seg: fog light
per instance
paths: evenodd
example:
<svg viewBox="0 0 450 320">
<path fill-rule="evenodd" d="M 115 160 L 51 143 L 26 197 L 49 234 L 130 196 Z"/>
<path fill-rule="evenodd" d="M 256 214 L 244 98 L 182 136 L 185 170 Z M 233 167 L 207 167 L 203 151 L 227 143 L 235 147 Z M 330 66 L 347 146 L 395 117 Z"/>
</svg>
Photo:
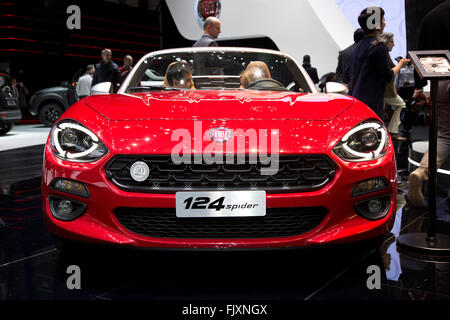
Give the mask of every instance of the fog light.
<svg viewBox="0 0 450 320">
<path fill-rule="evenodd" d="M 85 197 L 89 197 L 89 193 L 87 188 L 83 183 L 71 180 L 61 178 L 57 178 L 52 184 L 52 188 L 56 190 L 73 194 L 78 195 Z"/>
<path fill-rule="evenodd" d="M 49 207 L 52 214 L 56 219 L 64 221 L 71 221 L 76 219 L 82 215 L 85 211 L 87 207 L 84 203 L 75 200 L 71 200 L 55 196 L 49 196 Z"/>
<path fill-rule="evenodd" d="M 352 192 L 352 196 L 356 196 L 364 194 L 381 190 L 388 188 L 389 185 L 387 180 L 384 178 L 375 178 L 373 179 L 367 180 L 359 182 L 354 186 Z"/>
<path fill-rule="evenodd" d="M 369 201 L 367 206 L 370 213 L 375 214 L 376 214 L 380 213 L 383 209 L 383 205 L 381 201 L 382 200 L 376 199 L 375 200 L 371 200 Z"/>
<path fill-rule="evenodd" d="M 63 215 L 63 216 L 71 214 L 73 210 L 73 206 L 71 202 L 68 200 L 61 200 L 57 201 L 57 206 L 56 210 L 59 215 Z"/>
<path fill-rule="evenodd" d="M 375 198 L 369 199 L 356 203 L 354 207 L 356 212 L 363 217 L 369 220 L 375 220 L 380 219 L 386 216 L 389 211 L 390 207 L 390 202 L 391 198 L 388 194 L 383 196 L 380 196 Z"/>
</svg>

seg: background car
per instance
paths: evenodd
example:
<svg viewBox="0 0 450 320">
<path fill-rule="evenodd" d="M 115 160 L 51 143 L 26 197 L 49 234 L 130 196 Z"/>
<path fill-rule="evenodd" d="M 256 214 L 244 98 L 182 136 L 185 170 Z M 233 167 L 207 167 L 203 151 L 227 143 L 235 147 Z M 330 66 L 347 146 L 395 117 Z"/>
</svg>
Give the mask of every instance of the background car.
<svg viewBox="0 0 450 320">
<path fill-rule="evenodd" d="M 19 107 L 17 103 L 17 98 L 14 94 L 12 88 L 10 79 L 8 75 L 4 73 L 0 73 L 0 135 L 4 135 L 10 131 L 15 123 L 19 122 L 22 116 Z"/>
<path fill-rule="evenodd" d="M 30 113 L 34 116 L 38 116 L 42 124 L 49 127 L 60 117 L 62 113 L 70 107 L 78 99 L 76 93 L 76 86 L 78 79 L 82 72 L 81 68 L 75 74 L 70 83 L 66 81 L 62 82 L 61 86 L 47 88 L 36 91 L 30 100 Z"/>
<path fill-rule="evenodd" d="M 44 216 L 49 231 L 59 238 L 132 247 L 194 249 L 293 248 L 352 242 L 384 236 L 391 228 L 395 217 L 397 185 L 394 152 L 388 133 L 383 123 L 369 107 L 349 96 L 319 93 L 303 68 L 292 57 L 277 51 L 257 49 L 220 47 L 216 48 L 186 48 L 153 52 L 143 57 L 128 76 L 116 94 L 108 94 L 111 83 L 100 83 L 91 91 L 104 94 L 90 96 L 74 104 L 54 125 L 46 145 L 42 179 L 42 196 Z M 345 90 L 343 86 L 329 82 L 326 87 Z"/>
</svg>

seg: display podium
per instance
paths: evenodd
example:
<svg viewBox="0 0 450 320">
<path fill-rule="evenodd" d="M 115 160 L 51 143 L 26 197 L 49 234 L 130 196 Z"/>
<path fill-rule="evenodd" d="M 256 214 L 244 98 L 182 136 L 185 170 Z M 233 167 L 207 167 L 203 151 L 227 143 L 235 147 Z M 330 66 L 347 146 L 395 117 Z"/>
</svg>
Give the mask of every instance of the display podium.
<svg viewBox="0 0 450 320">
<path fill-rule="evenodd" d="M 429 128 L 429 138 L 428 189 L 428 233 L 406 233 L 399 236 L 397 240 L 397 245 L 402 249 L 417 252 L 422 254 L 439 255 L 450 255 L 450 235 L 436 233 L 436 209 L 437 181 L 437 167 L 436 163 L 437 153 L 437 133 L 438 129 L 437 122 L 437 111 L 439 107 L 437 104 L 438 98 L 438 85 L 440 80 L 446 80 L 450 79 L 450 54 L 449 50 L 435 50 L 431 51 L 409 51 L 409 55 L 416 70 L 422 79 L 431 81 L 431 100 L 432 104 Z"/>
</svg>

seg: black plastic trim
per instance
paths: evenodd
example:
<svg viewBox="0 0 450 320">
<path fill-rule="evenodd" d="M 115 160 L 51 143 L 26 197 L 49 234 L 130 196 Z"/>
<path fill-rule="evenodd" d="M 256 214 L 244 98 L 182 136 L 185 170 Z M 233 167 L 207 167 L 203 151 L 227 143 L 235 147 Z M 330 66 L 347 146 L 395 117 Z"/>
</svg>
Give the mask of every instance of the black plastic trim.
<svg viewBox="0 0 450 320">
<path fill-rule="evenodd" d="M 389 195 L 380 195 L 382 196 L 372 197 L 374 198 L 365 199 L 354 204 L 354 209 L 358 214 L 359 215 L 365 219 L 372 221 L 374 221 L 382 219 L 387 215 L 390 209 L 391 205 L 391 196 Z M 358 206 L 360 206 L 364 205 L 364 203 L 377 199 L 384 199 L 387 198 L 387 204 L 384 211 L 380 214 L 373 218 L 366 216 L 364 210 L 360 209 L 358 211 Z"/>
</svg>

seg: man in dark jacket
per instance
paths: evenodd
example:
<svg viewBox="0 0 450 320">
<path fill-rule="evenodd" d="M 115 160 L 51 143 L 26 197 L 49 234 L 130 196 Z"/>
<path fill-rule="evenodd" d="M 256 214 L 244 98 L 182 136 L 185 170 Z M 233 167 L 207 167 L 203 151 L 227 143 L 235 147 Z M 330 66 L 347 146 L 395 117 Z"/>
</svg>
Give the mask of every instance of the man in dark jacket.
<svg viewBox="0 0 450 320">
<path fill-rule="evenodd" d="M 216 40 L 221 31 L 221 23 L 219 19 L 214 17 L 209 17 L 205 20 L 204 25 L 204 33 L 200 39 L 192 45 L 194 46 L 192 47 L 201 47 L 218 46 Z"/>
<path fill-rule="evenodd" d="M 386 25 L 384 17 L 384 9 L 377 7 L 368 7 L 362 11 L 358 18 L 358 22 L 365 33 L 365 37 L 358 43 L 352 55 L 350 67 L 350 89 L 351 95 L 367 105 L 382 119 L 384 118 L 384 96 L 386 83 L 389 83 L 397 72 L 410 60 L 402 59 L 395 68 L 391 69 L 388 63 L 388 50 L 384 43 L 379 42 L 377 38 L 383 31 Z"/>
<path fill-rule="evenodd" d="M 352 53 L 356 47 L 357 43 L 364 38 L 365 34 L 363 29 L 359 28 L 355 30 L 353 35 L 354 43 L 346 48 L 339 52 L 338 59 L 338 64 L 336 70 L 336 80 L 342 83 L 349 84 L 348 71 L 350 65 Z"/>
<path fill-rule="evenodd" d="M 446 0 L 432 10 L 424 17 L 419 33 L 418 49 L 423 50 L 450 50 L 450 22 L 449 18 L 450 14 L 450 0 Z M 450 80 L 440 80 L 438 86 L 437 109 L 438 126 L 437 155 L 436 164 L 438 168 L 445 162 L 449 155 L 450 151 Z M 424 197 L 422 190 L 423 184 L 428 178 L 428 152 L 426 152 L 423 157 L 418 168 L 410 174 L 409 181 L 408 196 L 411 204 L 415 206 L 421 207 L 425 206 Z M 422 81 L 416 72 L 416 79 L 415 83 L 416 87 L 413 97 L 416 101 L 427 100 L 426 96 L 423 91 L 423 86 L 427 85 L 427 81 Z"/>
<path fill-rule="evenodd" d="M 305 55 L 303 58 L 303 63 L 302 65 L 312 80 L 314 84 L 316 84 L 320 81 L 319 80 L 317 72 L 317 69 L 311 66 L 311 60 L 309 55 Z"/>
<path fill-rule="evenodd" d="M 91 87 L 95 86 L 96 84 L 104 82 L 112 82 L 112 88 L 113 92 L 116 92 L 118 87 L 122 81 L 122 76 L 119 68 L 117 64 L 112 61 L 112 53 L 110 49 L 103 49 L 102 52 L 102 61 L 95 66 L 95 71 L 94 73 Z"/>
</svg>

